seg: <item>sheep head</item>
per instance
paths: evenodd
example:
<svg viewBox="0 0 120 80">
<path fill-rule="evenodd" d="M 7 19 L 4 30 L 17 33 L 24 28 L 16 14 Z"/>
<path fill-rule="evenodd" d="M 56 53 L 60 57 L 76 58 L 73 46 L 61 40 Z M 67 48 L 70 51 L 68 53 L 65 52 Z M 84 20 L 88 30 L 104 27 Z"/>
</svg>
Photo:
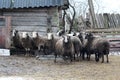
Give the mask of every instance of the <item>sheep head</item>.
<svg viewBox="0 0 120 80">
<path fill-rule="evenodd" d="M 92 33 L 87 33 L 85 37 L 85 39 L 92 40 L 94 37 Z"/>
<path fill-rule="evenodd" d="M 26 38 L 28 35 L 28 33 L 26 32 L 22 32 L 22 38 Z"/>
<path fill-rule="evenodd" d="M 47 36 L 48 40 L 52 40 L 53 38 L 53 34 L 52 33 L 48 33 Z"/>
<path fill-rule="evenodd" d="M 37 32 L 32 32 L 32 37 L 35 38 L 39 35 L 38 34 Z"/>
<path fill-rule="evenodd" d="M 63 42 L 65 43 L 69 43 L 70 39 L 70 36 L 65 35 L 64 37 L 63 35 Z"/>
</svg>

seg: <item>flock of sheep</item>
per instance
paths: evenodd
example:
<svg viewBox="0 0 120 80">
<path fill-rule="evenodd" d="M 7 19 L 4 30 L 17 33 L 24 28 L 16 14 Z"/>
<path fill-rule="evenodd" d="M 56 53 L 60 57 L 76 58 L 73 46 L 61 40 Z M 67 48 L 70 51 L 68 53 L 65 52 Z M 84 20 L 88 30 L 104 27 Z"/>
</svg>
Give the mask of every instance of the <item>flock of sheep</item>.
<svg viewBox="0 0 120 80">
<path fill-rule="evenodd" d="M 56 62 L 57 57 L 61 56 L 63 59 L 64 60 L 70 60 L 72 62 L 74 60 L 80 60 L 80 58 L 84 60 L 85 59 L 90 60 L 91 54 L 94 54 L 96 62 L 98 62 L 101 57 L 102 59 L 102 64 L 104 61 L 104 55 L 106 55 L 107 63 L 109 62 L 108 56 L 109 54 L 110 44 L 108 40 L 104 38 L 99 36 L 99 37 L 94 35 L 93 33 L 82 33 L 82 32 L 71 34 L 64 34 L 60 36 L 58 33 L 58 35 L 51 33 L 47 33 L 47 35 L 45 36 L 41 36 L 36 32 L 32 32 L 32 33 L 31 37 L 27 32 L 23 32 L 21 33 L 16 30 L 13 30 L 12 41 L 12 45 L 17 49 L 24 49 L 26 52 L 25 56 L 26 55 L 34 55 L 37 57 L 39 57 L 41 55 L 45 55 L 54 54 L 55 58 L 54 62 L 55 61 Z M 35 51 L 37 51 L 39 52 L 36 55 L 35 53 Z M 29 51 L 34 51 L 32 53 Z"/>
</svg>

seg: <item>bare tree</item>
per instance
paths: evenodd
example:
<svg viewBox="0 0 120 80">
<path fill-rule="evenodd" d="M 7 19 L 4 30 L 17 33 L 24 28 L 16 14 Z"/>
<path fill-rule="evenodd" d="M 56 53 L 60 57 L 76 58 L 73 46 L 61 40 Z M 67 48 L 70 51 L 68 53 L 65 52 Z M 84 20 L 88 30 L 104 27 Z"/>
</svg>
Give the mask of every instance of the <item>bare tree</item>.
<svg viewBox="0 0 120 80">
<path fill-rule="evenodd" d="M 78 0 L 80 1 L 76 0 L 68 0 L 69 4 L 69 9 L 63 11 L 63 21 L 64 31 L 65 29 L 65 24 L 66 26 L 65 21 L 65 16 L 67 18 L 70 24 L 69 28 L 70 28 L 69 32 L 67 33 L 71 33 L 72 29 L 76 28 L 75 27 L 75 24 L 77 24 L 77 22 L 74 22 L 80 19 L 77 19 L 81 17 L 78 17 L 82 15 L 84 19 L 86 17 L 86 13 L 89 13 L 89 9 L 88 0 Z M 98 12 L 100 8 L 100 4 L 97 3 L 101 1 L 102 0 L 93 0 L 94 4 L 96 4 L 95 7 L 95 13 L 97 9 L 97 13 Z"/>
<path fill-rule="evenodd" d="M 77 1 L 71 0 L 69 0 L 69 6 L 70 6 L 68 10 L 67 9 L 67 14 L 71 14 L 66 16 L 68 17 L 67 18 L 70 24 L 70 29 L 68 33 L 71 33 L 72 30 L 76 29 L 77 25 L 78 25 L 78 21 L 76 21 L 80 19 L 78 19 L 80 15 L 85 15 L 87 10 L 88 5 L 86 3 L 79 1 L 75 0 Z"/>
</svg>

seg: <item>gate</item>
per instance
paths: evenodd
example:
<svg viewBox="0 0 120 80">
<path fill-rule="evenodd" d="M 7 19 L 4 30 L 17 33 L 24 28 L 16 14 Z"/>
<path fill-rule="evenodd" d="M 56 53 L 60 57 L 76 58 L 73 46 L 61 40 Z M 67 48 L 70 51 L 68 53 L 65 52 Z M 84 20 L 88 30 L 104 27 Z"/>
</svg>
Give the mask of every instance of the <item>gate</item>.
<svg viewBox="0 0 120 80">
<path fill-rule="evenodd" d="M 0 48 L 10 48 L 10 38 L 11 24 L 11 17 L 7 16 L 0 16 Z"/>
</svg>

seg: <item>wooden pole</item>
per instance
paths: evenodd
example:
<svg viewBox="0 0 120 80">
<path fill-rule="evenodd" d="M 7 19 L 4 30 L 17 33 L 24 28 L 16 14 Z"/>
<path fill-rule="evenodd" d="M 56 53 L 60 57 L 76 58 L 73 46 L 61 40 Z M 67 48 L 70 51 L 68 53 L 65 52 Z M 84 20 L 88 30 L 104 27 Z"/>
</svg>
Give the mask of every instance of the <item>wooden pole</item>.
<svg viewBox="0 0 120 80">
<path fill-rule="evenodd" d="M 89 10 L 92 20 L 93 25 L 92 28 L 97 28 L 97 26 L 98 28 L 97 23 L 94 10 L 93 1 L 92 0 L 88 0 Z"/>
</svg>

